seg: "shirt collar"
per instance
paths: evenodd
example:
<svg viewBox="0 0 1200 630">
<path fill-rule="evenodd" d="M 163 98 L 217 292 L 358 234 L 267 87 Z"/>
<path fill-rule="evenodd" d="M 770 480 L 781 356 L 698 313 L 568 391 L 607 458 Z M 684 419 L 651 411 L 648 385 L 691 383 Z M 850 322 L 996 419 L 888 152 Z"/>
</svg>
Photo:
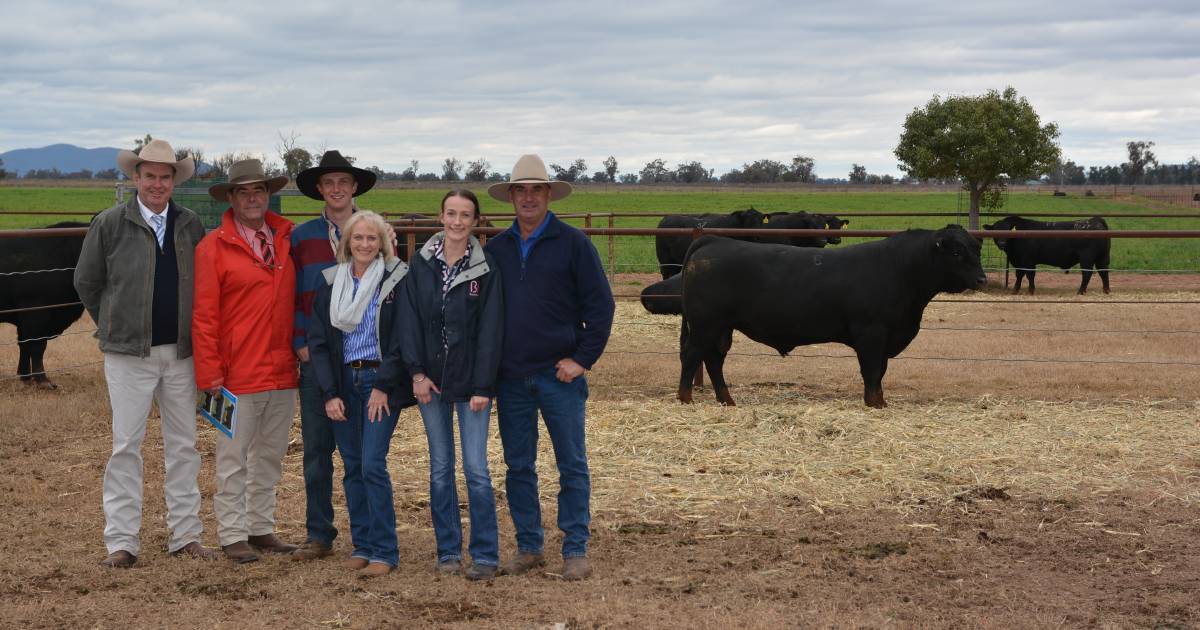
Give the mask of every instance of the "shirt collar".
<svg viewBox="0 0 1200 630">
<path fill-rule="evenodd" d="M 140 212 L 143 219 L 147 225 L 152 225 L 151 217 L 157 215 L 140 200 L 140 196 L 135 196 Z M 159 216 L 162 216 L 165 220 L 170 208 L 170 201 L 167 206 Z"/>
<path fill-rule="evenodd" d="M 528 239 L 523 239 L 521 235 L 519 224 L 515 218 L 510 228 L 519 241 L 533 241 L 540 237 L 544 232 L 554 216 L 553 212 L 548 210 L 543 220 L 535 230 L 530 235 Z"/>
</svg>

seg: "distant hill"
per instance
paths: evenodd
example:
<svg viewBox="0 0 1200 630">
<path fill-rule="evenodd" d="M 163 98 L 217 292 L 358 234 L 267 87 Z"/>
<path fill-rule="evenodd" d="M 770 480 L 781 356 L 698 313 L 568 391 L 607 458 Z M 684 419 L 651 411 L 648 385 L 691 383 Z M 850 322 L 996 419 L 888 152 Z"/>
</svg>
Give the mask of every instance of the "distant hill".
<svg viewBox="0 0 1200 630">
<path fill-rule="evenodd" d="M 15 149 L 0 154 L 4 170 L 19 176 L 32 169 L 57 169 L 64 173 L 76 172 L 85 169 L 95 172 L 116 167 L 116 155 L 120 149 L 111 147 L 102 147 L 89 149 L 68 144 L 56 144 L 40 148 Z"/>
</svg>

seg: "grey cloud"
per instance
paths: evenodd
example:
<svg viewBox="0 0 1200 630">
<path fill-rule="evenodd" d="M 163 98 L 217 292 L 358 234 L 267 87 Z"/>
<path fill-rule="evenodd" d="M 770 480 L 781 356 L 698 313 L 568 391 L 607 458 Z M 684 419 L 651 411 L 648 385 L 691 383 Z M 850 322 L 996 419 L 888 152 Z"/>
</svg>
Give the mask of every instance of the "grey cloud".
<svg viewBox="0 0 1200 630">
<path fill-rule="evenodd" d="M 981 9 L 967 3 L 817 3 L 750 2 L 568 3 L 398 3 L 365 1 L 342 5 L 312 2 L 286 4 L 212 3 L 163 11 L 158 3 L 26 3 L 0 29 L 0 148 L 63 142 L 124 145 L 149 130 L 215 151 L 244 150 L 272 153 L 278 131 L 296 130 L 304 144 L 338 146 L 367 163 L 398 171 L 414 158 L 433 171 L 444 157 L 486 157 L 496 170 L 507 170 L 520 153 L 537 148 L 552 162 L 584 157 L 594 168 L 610 153 L 630 172 L 656 156 L 673 163 L 697 158 L 720 171 L 763 157 L 786 159 L 798 153 L 814 156 L 821 176 L 843 176 L 856 161 L 874 172 L 896 172 L 891 154 L 904 116 L 936 94 L 978 93 L 1012 84 L 1044 117 L 1061 123 L 1064 154 L 1075 161 L 1120 162 L 1126 139 L 1155 139 L 1160 159 L 1184 161 L 1200 144 L 1197 83 L 1200 22 L 1192 2 L 1153 2 L 1134 11 L 1127 3 L 994 3 Z"/>
</svg>

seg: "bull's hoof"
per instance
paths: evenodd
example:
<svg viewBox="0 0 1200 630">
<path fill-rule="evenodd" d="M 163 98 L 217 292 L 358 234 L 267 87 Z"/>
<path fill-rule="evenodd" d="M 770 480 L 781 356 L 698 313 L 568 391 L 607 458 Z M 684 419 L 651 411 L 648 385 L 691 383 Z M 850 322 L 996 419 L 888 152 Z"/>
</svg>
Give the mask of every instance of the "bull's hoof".
<svg viewBox="0 0 1200 630">
<path fill-rule="evenodd" d="M 1110 289 L 1106 288 L 1104 290 L 1103 288 L 1103 293 L 1107 295 L 1110 294 Z"/>
<path fill-rule="evenodd" d="M 878 409 L 882 409 L 888 406 L 883 396 L 882 392 L 872 392 L 866 394 L 864 397 L 865 404 L 869 407 Z"/>
<path fill-rule="evenodd" d="M 44 380 L 36 380 L 35 383 L 37 388 L 43 390 L 57 390 L 57 385 L 48 379 Z"/>
<path fill-rule="evenodd" d="M 736 406 L 736 405 L 727 388 L 721 388 L 716 393 L 717 400 L 724 406 Z"/>
<path fill-rule="evenodd" d="M 681 390 L 677 395 L 679 402 L 683 404 L 692 404 L 693 402 L 692 391 L 685 391 Z"/>
</svg>

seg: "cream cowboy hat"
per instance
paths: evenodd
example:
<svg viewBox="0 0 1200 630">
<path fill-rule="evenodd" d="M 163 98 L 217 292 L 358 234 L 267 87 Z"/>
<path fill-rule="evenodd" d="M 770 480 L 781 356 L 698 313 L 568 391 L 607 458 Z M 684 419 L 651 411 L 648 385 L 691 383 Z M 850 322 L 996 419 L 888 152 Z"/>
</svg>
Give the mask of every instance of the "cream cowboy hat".
<svg viewBox="0 0 1200 630">
<path fill-rule="evenodd" d="M 195 164 L 191 156 L 176 161 L 176 155 L 174 150 L 168 142 L 160 139 L 153 139 L 142 147 L 138 153 L 128 150 L 120 150 L 117 156 L 117 164 L 120 170 L 130 179 L 135 178 L 137 165 L 145 162 L 162 163 L 174 167 L 174 184 L 178 185 L 190 179 L 195 171 Z"/>
<path fill-rule="evenodd" d="M 573 189 L 570 183 L 562 181 L 550 180 L 545 164 L 537 154 L 527 154 L 520 157 L 513 168 L 508 182 L 497 183 L 488 187 L 488 193 L 492 198 L 504 202 L 512 202 L 509 190 L 511 185 L 522 183 L 543 183 L 549 185 L 551 190 L 550 201 L 557 201 L 570 195 Z"/>
<path fill-rule="evenodd" d="M 268 194 L 273 194 L 284 187 L 290 179 L 286 176 L 267 177 L 261 161 L 257 159 L 248 159 L 233 163 L 229 170 L 229 181 L 211 186 L 208 191 L 213 198 L 223 202 L 228 201 L 228 194 L 234 187 L 242 185 L 263 182 L 267 185 Z"/>
</svg>

